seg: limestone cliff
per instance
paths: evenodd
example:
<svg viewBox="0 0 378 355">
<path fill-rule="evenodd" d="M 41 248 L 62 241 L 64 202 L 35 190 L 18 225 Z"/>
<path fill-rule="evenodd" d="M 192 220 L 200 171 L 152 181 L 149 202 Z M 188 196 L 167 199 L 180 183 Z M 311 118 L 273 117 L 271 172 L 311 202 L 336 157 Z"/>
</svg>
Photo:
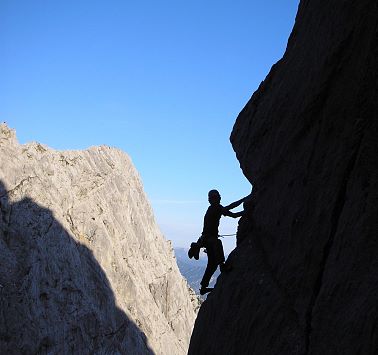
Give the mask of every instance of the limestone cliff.
<svg viewBox="0 0 378 355">
<path fill-rule="evenodd" d="M 295 25 L 283 58 L 273 66 L 268 76 L 238 116 L 231 136 L 231 140 L 244 173 L 254 186 L 254 199 L 246 205 L 247 215 L 241 219 L 238 234 L 239 247 L 229 256 L 235 270 L 220 277 L 215 289 L 201 307 L 191 340 L 189 354 L 256 354 L 260 355 L 277 354 L 378 354 L 378 241 L 378 4 L 376 0 L 347 1 L 301 0 Z"/>
<path fill-rule="evenodd" d="M 141 180 L 127 155 L 119 150 L 104 146 L 90 148 L 84 151 L 55 151 L 38 143 L 19 145 L 14 132 L 3 123 L 0 127 L 0 298 L 0 354 L 71 354 L 186 354 L 195 314 L 191 299 L 195 299 L 178 271 L 170 243 L 164 239 L 155 222 L 153 214 L 142 188 Z"/>
</svg>

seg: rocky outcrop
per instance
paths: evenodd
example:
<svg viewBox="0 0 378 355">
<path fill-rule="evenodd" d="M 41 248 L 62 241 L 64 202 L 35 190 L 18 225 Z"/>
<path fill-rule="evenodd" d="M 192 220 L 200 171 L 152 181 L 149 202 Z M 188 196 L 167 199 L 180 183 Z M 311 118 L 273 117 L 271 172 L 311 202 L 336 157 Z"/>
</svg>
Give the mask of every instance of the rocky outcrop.
<svg viewBox="0 0 378 355">
<path fill-rule="evenodd" d="M 238 116 L 231 136 L 231 140 L 244 173 L 254 186 L 254 199 L 246 206 L 247 214 L 240 222 L 238 235 L 239 247 L 229 256 L 234 268 L 229 274 L 221 275 L 214 291 L 202 305 L 191 340 L 189 354 L 344 354 L 378 354 L 378 316 L 377 307 L 378 285 L 378 138 L 378 6 L 376 0 L 346 1 L 301 0 L 295 25 L 283 58 L 278 62 Z"/>
<path fill-rule="evenodd" d="M 3 123 L 0 127 L 0 303 L 0 354 L 42 353 L 56 354 L 186 354 L 195 314 L 191 299 L 196 300 L 178 270 L 170 242 L 166 241 L 158 229 L 138 175 L 127 155 L 119 150 L 104 146 L 90 148 L 84 151 L 55 151 L 38 143 L 19 145 L 14 132 Z"/>
</svg>

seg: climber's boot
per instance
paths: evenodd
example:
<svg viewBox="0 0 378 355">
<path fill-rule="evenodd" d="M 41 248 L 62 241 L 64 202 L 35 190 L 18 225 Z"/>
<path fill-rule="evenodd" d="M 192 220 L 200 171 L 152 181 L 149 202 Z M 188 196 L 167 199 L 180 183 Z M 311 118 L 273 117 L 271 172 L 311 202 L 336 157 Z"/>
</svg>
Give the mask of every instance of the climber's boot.
<svg viewBox="0 0 378 355">
<path fill-rule="evenodd" d="M 210 292 L 214 289 L 213 288 L 205 287 L 201 287 L 200 290 L 200 295 L 205 295 L 205 294 Z"/>
</svg>

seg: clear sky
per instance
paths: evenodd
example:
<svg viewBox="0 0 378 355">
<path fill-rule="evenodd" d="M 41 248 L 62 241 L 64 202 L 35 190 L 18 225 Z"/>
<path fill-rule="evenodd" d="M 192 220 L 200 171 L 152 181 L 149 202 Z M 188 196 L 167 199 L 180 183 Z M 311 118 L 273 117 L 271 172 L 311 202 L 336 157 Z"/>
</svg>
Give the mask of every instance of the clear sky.
<svg viewBox="0 0 378 355">
<path fill-rule="evenodd" d="M 220 189 L 223 204 L 227 204 L 250 193 L 251 186 L 242 174 L 229 140 L 232 127 L 238 114 L 275 62 L 282 57 L 293 25 L 299 0 L 219 0 L 215 1 L 149 0 L 0 0 L 0 119 L 16 130 L 20 142 L 38 141 L 56 149 L 84 149 L 90 146 L 104 144 L 120 148 L 130 155 L 143 180 L 145 190 L 154 209 L 157 220 L 165 236 L 177 246 L 187 246 L 201 234 L 204 213 L 207 207 L 207 191 L 213 188 Z M 236 228 L 235 220 L 224 221 L 220 233 L 233 233 Z M 228 252 L 234 245 L 234 238 L 229 238 L 225 242 Z"/>
</svg>

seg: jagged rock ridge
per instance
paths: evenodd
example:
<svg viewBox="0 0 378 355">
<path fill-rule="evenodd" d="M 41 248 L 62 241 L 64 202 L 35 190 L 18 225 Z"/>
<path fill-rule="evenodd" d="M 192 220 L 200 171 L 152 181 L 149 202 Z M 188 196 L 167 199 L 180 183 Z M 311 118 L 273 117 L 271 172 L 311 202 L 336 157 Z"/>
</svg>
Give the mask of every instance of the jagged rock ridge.
<svg viewBox="0 0 378 355">
<path fill-rule="evenodd" d="M 0 205 L 1 209 L 0 228 L 0 353 L 109 354 L 185 354 L 195 316 L 196 296 L 189 290 L 176 265 L 171 244 L 164 239 L 155 222 L 152 210 L 145 196 L 140 179 L 128 156 L 120 150 L 104 146 L 90 148 L 84 151 L 55 151 L 38 143 L 19 145 L 14 132 L 3 123 L 0 127 Z"/>
<path fill-rule="evenodd" d="M 191 340 L 189 354 L 344 354 L 378 354 L 377 304 L 378 288 L 378 217 L 378 4 L 376 0 L 348 1 L 325 1 L 305 0 L 300 3 L 295 25 L 284 56 L 273 68 L 238 117 L 231 136 L 231 140 L 244 173 L 254 186 L 254 201 L 247 206 L 247 215 L 241 219 L 238 233 L 239 247 L 229 256 L 235 268 L 229 275 L 221 275 L 215 290 L 202 305 Z"/>
</svg>

